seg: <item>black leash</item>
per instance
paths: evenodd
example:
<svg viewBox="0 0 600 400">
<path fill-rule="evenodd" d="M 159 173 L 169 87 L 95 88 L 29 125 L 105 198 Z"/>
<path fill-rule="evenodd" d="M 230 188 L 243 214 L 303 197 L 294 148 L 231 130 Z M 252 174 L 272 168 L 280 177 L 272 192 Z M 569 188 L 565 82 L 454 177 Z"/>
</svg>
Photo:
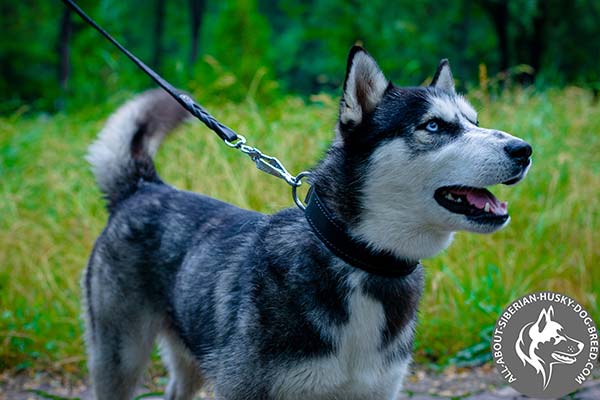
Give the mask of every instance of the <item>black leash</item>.
<svg viewBox="0 0 600 400">
<path fill-rule="evenodd" d="M 334 254 L 352 266 L 373 274 L 389 277 L 400 277 L 408 275 L 413 272 L 419 263 L 395 257 L 390 252 L 374 251 L 364 243 L 356 240 L 349 235 L 346 228 L 334 220 L 330 213 L 320 199 L 314 189 L 309 193 L 307 206 L 298 198 L 297 189 L 302 183 L 302 179 L 310 175 L 309 171 L 302 172 L 296 176 L 291 175 L 277 158 L 266 155 L 256 148 L 246 145 L 246 139 L 216 119 L 188 95 L 179 91 L 119 43 L 92 19 L 72 0 L 62 0 L 64 4 L 74 11 L 85 21 L 93 27 L 137 65 L 142 71 L 150 77 L 182 106 L 214 132 L 229 146 L 238 150 L 247 155 L 255 162 L 258 169 L 284 180 L 292 187 L 292 196 L 297 206 L 304 211 L 307 220 L 313 231 L 322 243 Z"/>
</svg>

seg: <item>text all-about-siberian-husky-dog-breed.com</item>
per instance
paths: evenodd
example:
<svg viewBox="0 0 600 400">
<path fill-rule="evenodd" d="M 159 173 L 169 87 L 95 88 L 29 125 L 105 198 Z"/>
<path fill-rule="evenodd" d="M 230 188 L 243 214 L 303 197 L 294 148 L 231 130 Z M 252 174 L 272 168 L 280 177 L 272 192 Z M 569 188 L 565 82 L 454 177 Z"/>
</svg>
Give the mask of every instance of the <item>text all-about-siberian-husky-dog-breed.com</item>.
<svg viewBox="0 0 600 400">
<path fill-rule="evenodd" d="M 212 385 L 217 399 L 238 400 L 261 399 L 396 399 L 410 362 L 418 303 L 423 287 L 423 269 L 418 260 L 434 256 L 450 244 L 454 230 L 491 233 L 508 224 L 507 206 L 484 188 L 501 183 L 514 184 L 523 179 L 530 165 L 531 146 L 504 132 L 479 127 L 476 112 L 463 97 L 457 95 L 448 61 L 442 60 L 430 86 L 402 88 L 389 83 L 373 58 L 359 46 L 350 51 L 335 138 L 323 159 L 312 171 L 311 183 L 322 220 L 294 207 L 270 215 L 244 210 L 208 197 L 176 189 L 161 181 L 151 160 L 164 136 L 189 114 L 164 92 L 155 90 L 137 96 L 112 115 L 87 155 L 108 205 L 109 220 L 93 249 L 83 281 L 86 304 L 86 337 L 91 377 L 97 399 L 130 399 L 157 338 L 170 375 L 166 399 L 191 399 L 204 383 Z"/>
</svg>

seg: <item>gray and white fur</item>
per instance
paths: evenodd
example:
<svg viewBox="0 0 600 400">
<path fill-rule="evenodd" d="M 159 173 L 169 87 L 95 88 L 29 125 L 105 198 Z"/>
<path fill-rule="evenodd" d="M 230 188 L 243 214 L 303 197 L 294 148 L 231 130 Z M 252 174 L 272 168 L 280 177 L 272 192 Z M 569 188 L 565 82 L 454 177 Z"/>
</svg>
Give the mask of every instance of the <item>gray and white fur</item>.
<svg viewBox="0 0 600 400">
<path fill-rule="evenodd" d="M 131 399 L 156 339 L 170 374 L 165 399 L 190 399 L 205 382 L 212 385 L 217 399 L 238 400 L 304 399 L 395 400 L 410 363 L 418 303 L 424 283 L 422 266 L 406 277 L 392 278 L 373 275 L 350 266 L 330 252 L 312 232 L 302 212 L 294 207 L 270 215 L 244 210 L 205 196 L 175 189 L 161 181 L 151 160 L 165 134 L 188 116 L 167 94 L 155 89 L 139 96 L 114 113 L 87 155 L 110 210 L 109 222 L 95 244 L 83 280 L 86 309 L 86 339 L 91 377 L 97 399 Z M 505 206 L 482 188 L 499 183 L 513 184 L 524 177 L 530 164 L 531 147 L 505 132 L 479 128 L 476 113 L 464 98 L 456 94 L 448 62 L 443 60 L 430 87 L 401 88 L 389 83 L 371 56 L 359 46 L 350 51 L 335 140 L 321 162 L 313 170 L 312 181 L 326 206 L 351 235 L 376 249 L 391 251 L 399 257 L 417 259 L 431 257 L 449 245 L 454 231 L 494 232 L 509 222 Z"/>
</svg>

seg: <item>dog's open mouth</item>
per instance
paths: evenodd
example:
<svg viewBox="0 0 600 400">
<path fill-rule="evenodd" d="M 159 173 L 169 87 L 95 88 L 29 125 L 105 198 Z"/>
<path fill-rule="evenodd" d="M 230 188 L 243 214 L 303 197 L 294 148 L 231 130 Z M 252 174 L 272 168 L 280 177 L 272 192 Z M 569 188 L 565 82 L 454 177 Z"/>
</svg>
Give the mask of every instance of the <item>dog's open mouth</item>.
<svg viewBox="0 0 600 400">
<path fill-rule="evenodd" d="M 504 223 L 508 218 L 507 203 L 499 201 L 491 192 L 483 188 L 479 188 L 460 186 L 448 186 L 439 188 L 435 191 L 434 196 L 435 200 L 443 207 L 451 212 L 464 215 L 471 219 L 481 222 L 494 223 Z"/>
<path fill-rule="evenodd" d="M 554 359 L 562 363 L 568 364 L 572 364 L 577 360 L 574 358 L 569 356 L 564 353 L 560 352 L 553 352 L 551 355 Z"/>
</svg>

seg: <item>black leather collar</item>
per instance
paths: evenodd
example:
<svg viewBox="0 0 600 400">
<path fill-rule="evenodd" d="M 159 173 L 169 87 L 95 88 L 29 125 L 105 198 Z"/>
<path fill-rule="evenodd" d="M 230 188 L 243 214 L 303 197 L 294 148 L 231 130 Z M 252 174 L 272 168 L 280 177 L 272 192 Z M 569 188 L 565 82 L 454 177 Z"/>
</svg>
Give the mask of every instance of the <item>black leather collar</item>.
<svg viewBox="0 0 600 400">
<path fill-rule="evenodd" d="M 372 250 L 367 244 L 351 237 L 344 226 L 339 222 L 335 220 L 318 195 L 314 186 L 308 196 L 305 212 L 306 219 L 316 235 L 326 246 L 331 252 L 352 266 L 373 274 L 388 277 L 402 277 L 411 274 L 420 263 L 417 261 L 399 258 L 388 252 Z"/>
</svg>

